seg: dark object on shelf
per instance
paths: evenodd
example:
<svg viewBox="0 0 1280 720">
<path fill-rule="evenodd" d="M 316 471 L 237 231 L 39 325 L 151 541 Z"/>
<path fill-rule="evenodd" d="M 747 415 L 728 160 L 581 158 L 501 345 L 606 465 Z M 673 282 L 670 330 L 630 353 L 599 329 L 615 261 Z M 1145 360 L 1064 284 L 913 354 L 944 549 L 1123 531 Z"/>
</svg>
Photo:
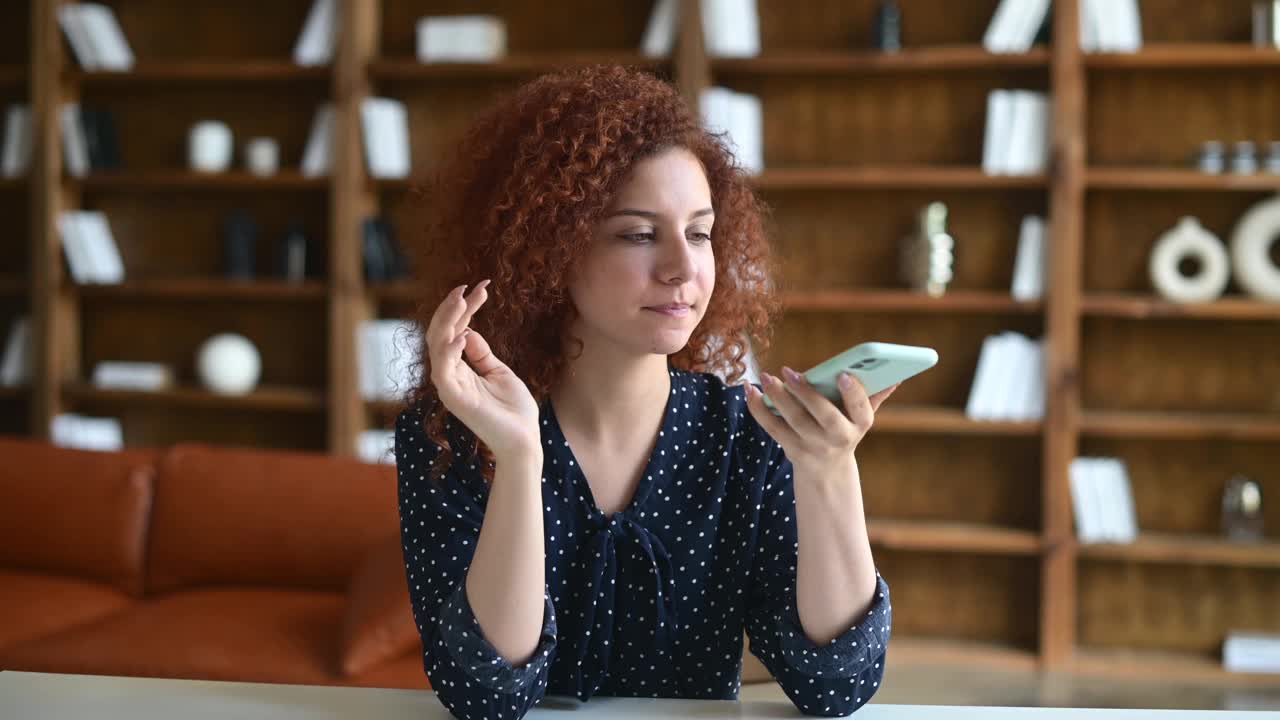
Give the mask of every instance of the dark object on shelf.
<svg viewBox="0 0 1280 720">
<path fill-rule="evenodd" d="M 108 111 L 82 106 L 79 111 L 79 120 L 84 137 L 90 170 L 111 170 L 120 168 L 120 157 L 117 132 L 112 114 Z"/>
<path fill-rule="evenodd" d="M 244 210 L 236 210 L 229 216 L 224 226 L 224 253 L 225 271 L 228 277 L 238 279 L 253 279 L 255 272 L 256 242 L 258 231 L 257 225 Z"/>
<path fill-rule="evenodd" d="M 370 283 L 387 282 L 410 275 L 409 263 L 395 240 L 393 230 L 389 222 L 379 217 L 369 217 L 362 222 L 362 250 L 366 281 Z"/>
<path fill-rule="evenodd" d="M 290 283 L 301 283 L 307 278 L 316 276 L 316 262 L 314 258 L 314 245 L 303 230 L 300 223 L 294 222 L 277 245 L 276 275 Z"/>
<path fill-rule="evenodd" d="M 1261 490 L 1258 483 L 1243 475 L 1238 474 L 1231 477 L 1224 490 L 1222 505 L 1222 530 L 1229 539 L 1235 541 L 1255 542 L 1263 540 L 1263 514 Z"/>
<path fill-rule="evenodd" d="M 901 40 L 902 18 L 901 10 L 896 0 L 882 0 L 876 13 L 873 31 L 873 46 L 883 52 L 899 52 L 902 48 Z"/>
</svg>

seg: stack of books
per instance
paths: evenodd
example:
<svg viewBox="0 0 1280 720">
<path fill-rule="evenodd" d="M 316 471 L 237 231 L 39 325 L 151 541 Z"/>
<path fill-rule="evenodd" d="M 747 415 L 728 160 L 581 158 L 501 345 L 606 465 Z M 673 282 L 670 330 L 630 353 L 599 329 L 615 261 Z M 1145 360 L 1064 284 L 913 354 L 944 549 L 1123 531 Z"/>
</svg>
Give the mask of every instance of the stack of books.
<svg viewBox="0 0 1280 720">
<path fill-rule="evenodd" d="M 1016 332 L 1009 331 L 996 335 L 986 336 L 982 345 L 965 411 L 967 418 L 982 421 L 1004 421 L 1008 422 L 1033 421 L 1043 418 L 1045 407 L 1045 386 L 1043 360 L 1043 341 L 1031 339 Z"/>
<path fill-rule="evenodd" d="M 1043 173 L 1047 170 L 1051 140 L 1051 114 L 1050 101 L 1045 93 L 1027 90 L 995 89 L 988 95 L 982 165 L 984 172 L 989 175 L 1031 175 Z"/>
<path fill-rule="evenodd" d="M 1077 536 L 1081 543 L 1130 543 L 1137 538 L 1138 530 L 1132 490 L 1125 463 L 1119 458 L 1081 456 L 1072 460 L 1069 469 L 1069 479 Z"/>
</svg>

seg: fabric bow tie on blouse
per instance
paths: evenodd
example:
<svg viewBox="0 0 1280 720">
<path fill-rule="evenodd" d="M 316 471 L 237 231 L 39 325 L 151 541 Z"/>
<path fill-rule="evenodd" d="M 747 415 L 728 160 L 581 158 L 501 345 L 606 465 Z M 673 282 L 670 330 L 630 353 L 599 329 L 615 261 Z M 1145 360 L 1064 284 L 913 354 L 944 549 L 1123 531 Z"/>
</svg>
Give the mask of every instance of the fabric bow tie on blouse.
<svg viewBox="0 0 1280 720">
<path fill-rule="evenodd" d="M 670 557 L 661 540 L 633 519 L 619 513 L 612 516 L 606 526 L 596 528 L 594 535 L 580 547 L 579 565 L 587 569 L 587 588 L 593 601 L 586 606 L 582 625 L 584 629 L 574 637 L 565 634 L 561 639 L 575 665 L 570 668 L 575 695 L 584 702 L 598 691 L 608 673 L 609 661 L 615 634 L 615 601 L 619 563 L 619 551 L 638 550 L 633 556 L 651 567 L 647 583 L 651 583 L 656 624 L 651 632 L 657 647 L 670 651 L 677 627 L 674 581 Z"/>
</svg>

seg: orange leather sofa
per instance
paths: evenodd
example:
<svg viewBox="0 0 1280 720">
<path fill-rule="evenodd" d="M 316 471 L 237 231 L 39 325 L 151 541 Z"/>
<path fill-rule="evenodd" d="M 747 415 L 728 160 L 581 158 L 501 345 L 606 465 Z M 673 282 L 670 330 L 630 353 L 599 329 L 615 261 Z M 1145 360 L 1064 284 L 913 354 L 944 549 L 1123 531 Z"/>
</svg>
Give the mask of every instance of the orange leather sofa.
<svg viewBox="0 0 1280 720">
<path fill-rule="evenodd" d="M 221 448 L 190 444 L 154 451 L 94 452 L 60 448 L 33 439 L 0 437 L 0 669 L 286 683 L 427 688 L 419 638 L 412 620 L 400 548 L 394 469 L 320 454 Z"/>
</svg>

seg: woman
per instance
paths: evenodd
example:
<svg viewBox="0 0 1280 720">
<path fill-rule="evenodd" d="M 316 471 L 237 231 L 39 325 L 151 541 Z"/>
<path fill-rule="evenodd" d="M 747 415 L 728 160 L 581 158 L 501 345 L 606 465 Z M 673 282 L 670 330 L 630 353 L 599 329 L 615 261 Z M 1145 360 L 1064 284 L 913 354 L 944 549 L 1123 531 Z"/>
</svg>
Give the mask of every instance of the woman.
<svg viewBox="0 0 1280 720">
<path fill-rule="evenodd" d="M 650 75 L 617 67 L 597 67 L 538 78 L 484 112 L 441 168 L 430 195 L 432 252 L 419 262 L 439 269 L 442 285 L 423 306 L 423 377 L 395 428 L 402 537 L 414 617 L 423 639 L 425 671 L 443 703 L 459 718 L 520 717 L 545 694 L 734 699 L 739 694 L 743 625 L 751 646 L 801 712 L 826 716 L 847 715 L 869 700 L 881 681 L 891 616 L 887 586 L 875 570 L 868 542 L 854 450 L 891 388 L 869 399 L 857 381 L 846 377 L 843 412 L 784 367 L 784 381 L 765 374 L 764 390 L 781 410 L 774 416 L 754 385 L 727 385 L 714 371 L 740 378 L 747 337 L 763 349 L 775 305 L 762 209 L 720 138 L 707 134 L 673 88 Z"/>
</svg>

